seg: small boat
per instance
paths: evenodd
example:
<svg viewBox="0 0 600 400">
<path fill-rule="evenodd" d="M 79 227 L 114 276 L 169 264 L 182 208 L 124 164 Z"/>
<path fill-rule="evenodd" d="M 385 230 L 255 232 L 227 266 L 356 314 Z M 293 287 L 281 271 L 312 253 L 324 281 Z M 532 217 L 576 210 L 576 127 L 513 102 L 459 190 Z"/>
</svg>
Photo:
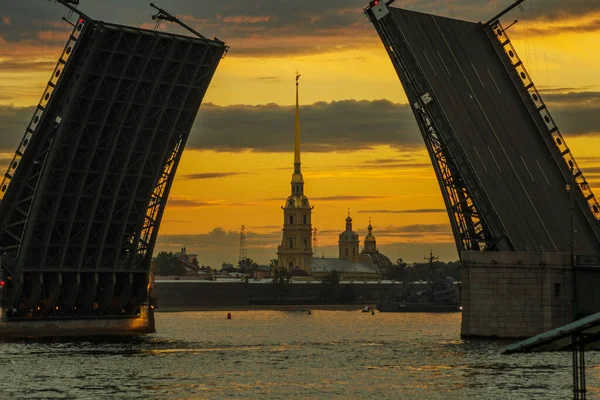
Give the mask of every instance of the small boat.
<svg viewBox="0 0 600 400">
<path fill-rule="evenodd" d="M 369 306 L 365 306 L 362 310 L 363 313 L 370 312 L 371 310 Z"/>
</svg>

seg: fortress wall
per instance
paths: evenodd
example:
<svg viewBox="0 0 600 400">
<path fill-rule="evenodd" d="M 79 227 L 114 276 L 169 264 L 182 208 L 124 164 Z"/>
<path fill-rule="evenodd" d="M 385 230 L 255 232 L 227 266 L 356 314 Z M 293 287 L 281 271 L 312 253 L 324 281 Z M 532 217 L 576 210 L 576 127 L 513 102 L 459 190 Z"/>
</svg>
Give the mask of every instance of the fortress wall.
<svg viewBox="0 0 600 400">
<path fill-rule="evenodd" d="M 231 282 L 217 282 L 194 280 L 166 281 L 157 280 L 154 284 L 154 292 L 157 298 L 157 305 L 159 309 L 177 308 L 182 309 L 193 309 L 198 307 L 261 304 L 275 304 L 279 302 L 290 304 L 312 304 L 329 303 L 321 298 L 321 281 L 305 282 L 295 282 L 285 286 L 280 294 L 275 286 L 269 283 L 247 283 L 239 281 Z M 398 295 L 402 287 L 400 283 L 356 282 L 351 283 L 341 282 L 335 298 L 330 301 L 335 303 L 337 298 L 343 298 L 346 304 L 366 302 L 373 302 Z"/>
</svg>

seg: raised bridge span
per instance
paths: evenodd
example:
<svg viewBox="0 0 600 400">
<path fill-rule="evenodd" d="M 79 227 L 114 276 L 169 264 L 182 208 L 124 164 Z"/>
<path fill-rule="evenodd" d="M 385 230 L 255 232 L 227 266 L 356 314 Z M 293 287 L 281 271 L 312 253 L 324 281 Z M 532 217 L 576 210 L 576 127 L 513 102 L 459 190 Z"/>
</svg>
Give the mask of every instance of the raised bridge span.
<svg viewBox="0 0 600 400">
<path fill-rule="evenodd" d="M 524 1 L 520 0 L 486 23 L 463 21 L 392 7 L 393 0 L 372 0 L 364 11 L 376 29 L 399 77 L 421 132 L 439 183 L 462 264 L 463 302 L 463 336 L 519 337 L 536 334 L 568 322 L 574 318 L 600 310 L 600 300 L 594 292 L 600 280 L 600 206 L 544 102 L 499 20 L 502 15 Z"/>
<path fill-rule="evenodd" d="M 381 1 L 366 10 L 377 30 L 396 69 L 411 105 L 433 162 L 447 206 L 459 250 L 504 250 L 534 252 L 568 252 L 570 240 L 570 197 L 564 186 L 574 178 L 577 187 L 576 196 L 575 229 L 577 233 L 576 254 L 600 254 L 600 212 L 598 203 L 537 90 L 499 21 L 495 20 L 485 24 L 462 21 L 391 7 Z"/>
<path fill-rule="evenodd" d="M 73 29 L 11 163 L 0 184 L 0 241 L 2 322 L 8 323 L 0 327 L 0 336 L 13 322 L 55 319 L 134 317 L 140 314 L 141 306 L 148 306 L 149 274 L 152 254 L 167 197 L 192 125 L 216 68 L 228 47 L 218 39 L 209 39 L 197 33 L 187 36 L 97 21 L 69 5 L 67 1 L 58 0 L 77 14 Z M 156 17 L 168 19 L 163 9 Z"/>
</svg>

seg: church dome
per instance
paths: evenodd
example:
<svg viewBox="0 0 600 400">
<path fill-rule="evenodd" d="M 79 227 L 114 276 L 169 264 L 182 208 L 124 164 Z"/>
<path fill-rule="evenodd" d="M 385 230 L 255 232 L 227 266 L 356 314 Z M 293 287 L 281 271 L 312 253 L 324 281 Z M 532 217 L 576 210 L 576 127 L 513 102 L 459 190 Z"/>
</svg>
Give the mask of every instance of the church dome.
<svg viewBox="0 0 600 400">
<path fill-rule="evenodd" d="M 388 268 L 392 266 L 393 264 L 389 258 L 383 254 L 382 254 L 377 251 L 378 252 L 370 253 L 364 253 L 364 252 L 360 255 L 366 255 L 370 257 L 373 264 L 375 264 L 380 272 L 385 272 Z"/>
<path fill-rule="evenodd" d="M 365 237 L 364 242 L 367 243 L 376 243 L 376 239 L 372 232 L 373 228 L 371 224 L 371 220 L 369 217 L 369 223 L 368 228 L 367 226 L 368 231 L 367 235 Z M 372 245 L 371 244 L 371 249 L 374 250 L 376 250 L 375 245 L 376 244 Z M 366 244 L 364 245 L 367 246 Z"/>
<path fill-rule="evenodd" d="M 358 233 L 352 230 L 352 219 L 350 216 L 349 210 L 348 212 L 348 217 L 345 219 L 346 223 L 346 230 L 340 233 L 339 238 L 340 241 L 358 241 Z"/>
</svg>

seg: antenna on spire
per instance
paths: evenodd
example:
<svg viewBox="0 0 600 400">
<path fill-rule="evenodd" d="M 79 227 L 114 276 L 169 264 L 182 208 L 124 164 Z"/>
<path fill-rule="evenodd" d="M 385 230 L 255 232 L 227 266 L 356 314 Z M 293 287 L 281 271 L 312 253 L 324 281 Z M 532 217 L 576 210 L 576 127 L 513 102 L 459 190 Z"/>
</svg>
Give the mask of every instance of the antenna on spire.
<svg viewBox="0 0 600 400">
<path fill-rule="evenodd" d="M 246 236 L 246 229 L 244 225 L 241 225 L 240 236 L 240 242 L 239 257 L 239 261 L 241 261 L 247 258 Z"/>
</svg>

